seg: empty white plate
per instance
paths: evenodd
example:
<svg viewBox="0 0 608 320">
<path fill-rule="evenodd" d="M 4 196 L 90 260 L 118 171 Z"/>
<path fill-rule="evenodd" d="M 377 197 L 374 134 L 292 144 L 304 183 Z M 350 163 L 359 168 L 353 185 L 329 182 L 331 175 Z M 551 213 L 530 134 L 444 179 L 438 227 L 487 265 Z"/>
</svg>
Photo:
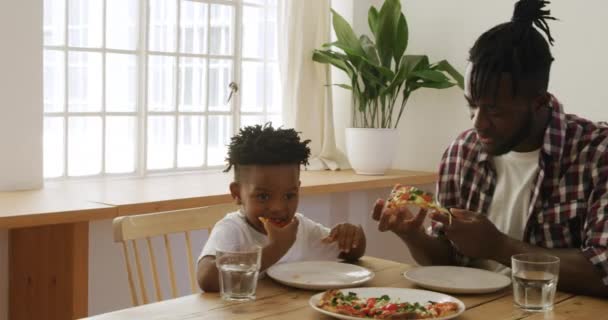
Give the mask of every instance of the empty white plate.
<svg viewBox="0 0 608 320">
<path fill-rule="evenodd" d="M 266 272 L 269 277 L 283 284 L 298 288 L 313 290 L 323 290 L 359 286 L 370 280 L 374 277 L 374 273 L 368 269 L 355 265 L 330 261 L 304 261 L 300 262 L 277 264 L 270 267 Z"/>
<path fill-rule="evenodd" d="M 438 318 L 434 318 L 434 320 L 443 320 L 455 318 L 464 312 L 466 308 L 463 302 L 451 296 L 436 292 L 422 290 L 402 288 L 382 287 L 370 287 L 368 288 L 351 288 L 343 290 L 343 292 L 354 292 L 360 297 L 364 298 L 375 297 L 379 297 L 383 295 L 388 295 L 392 301 L 408 302 L 413 303 L 417 302 L 423 304 L 427 303 L 428 301 L 443 302 L 455 302 L 460 307 L 457 313 L 447 316 Z M 318 312 L 340 319 L 353 320 L 359 320 L 363 318 L 359 317 L 354 317 L 332 312 L 319 308 L 318 305 L 324 293 L 320 293 L 312 296 L 309 300 L 309 305 Z"/>
<path fill-rule="evenodd" d="M 430 266 L 426 267 L 420 267 L 411 269 L 402 274 L 409 280 L 422 287 L 434 290 L 451 293 L 487 293 L 497 291 L 510 285 L 511 279 L 505 275 L 481 269 L 473 268 L 450 266 Z"/>
</svg>

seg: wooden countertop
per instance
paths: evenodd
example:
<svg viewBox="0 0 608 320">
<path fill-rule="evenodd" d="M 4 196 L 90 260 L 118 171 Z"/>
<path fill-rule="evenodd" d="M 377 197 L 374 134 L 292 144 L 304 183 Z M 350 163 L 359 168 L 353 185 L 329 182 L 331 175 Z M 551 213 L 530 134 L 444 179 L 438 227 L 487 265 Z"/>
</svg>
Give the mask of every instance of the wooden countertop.
<svg viewBox="0 0 608 320">
<path fill-rule="evenodd" d="M 13 192 L 0 192 L 0 228 L 15 228 L 104 219 L 109 219 L 120 215 L 124 215 L 182 209 L 229 202 L 231 201 L 228 191 L 228 186 L 231 181 L 231 173 L 198 173 L 177 175 L 135 178 L 55 182 L 48 183 L 40 190 Z M 351 169 L 341 171 L 303 171 L 301 176 L 302 186 L 301 193 L 305 195 L 353 191 L 389 187 L 397 183 L 416 185 L 434 183 L 437 178 L 437 173 L 400 170 L 393 170 L 382 176 L 366 176 L 354 174 Z"/>
</svg>

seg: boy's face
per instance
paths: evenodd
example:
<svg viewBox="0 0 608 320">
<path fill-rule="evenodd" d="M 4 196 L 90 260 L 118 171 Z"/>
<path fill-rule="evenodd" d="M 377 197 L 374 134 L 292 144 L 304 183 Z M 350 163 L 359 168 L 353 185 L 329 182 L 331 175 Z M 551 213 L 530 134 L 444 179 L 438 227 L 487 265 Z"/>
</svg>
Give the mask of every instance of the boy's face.
<svg viewBox="0 0 608 320">
<path fill-rule="evenodd" d="M 248 223 L 257 230 L 265 234 L 265 230 L 259 217 L 263 217 L 286 222 L 291 220 L 295 214 L 298 204 L 298 196 L 300 183 L 299 178 L 299 165 L 295 164 L 290 164 L 286 165 L 242 165 L 238 167 L 240 182 L 233 182 L 230 186 L 231 195 L 242 208 L 247 218 Z"/>
</svg>

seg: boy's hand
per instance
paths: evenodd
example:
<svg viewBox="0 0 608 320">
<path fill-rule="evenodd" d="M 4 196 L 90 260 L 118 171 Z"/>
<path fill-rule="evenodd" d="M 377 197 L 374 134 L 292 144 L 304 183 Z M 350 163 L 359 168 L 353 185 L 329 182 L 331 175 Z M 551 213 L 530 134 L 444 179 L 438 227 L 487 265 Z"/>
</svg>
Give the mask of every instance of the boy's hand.
<svg viewBox="0 0 608 320">
<path fill-rule="evenodd" d="M 356 226 L 349 223 L 343 223 L 337 225 L 333 227 L 329 235 L 321 240 L 324 243 L 330 243 L 337 242 L 340 250 L 347 253 L 361 245 L 362 241 L 364 241 L 364 234 L 363 230 L 361 226 Z"/>
<path fill-rule="evenodd" d="M 270 244 L 278 246 L 285 249 L 285 253 L 292 246 L 296 239 L 297 232 L 299 223 L 298 219 L 294 217 L 288 224 L 282 227 L 274 224 L 269 220 L 266 219 L 262 220 L 263 225 L 267 233 Z"/>
</svg>

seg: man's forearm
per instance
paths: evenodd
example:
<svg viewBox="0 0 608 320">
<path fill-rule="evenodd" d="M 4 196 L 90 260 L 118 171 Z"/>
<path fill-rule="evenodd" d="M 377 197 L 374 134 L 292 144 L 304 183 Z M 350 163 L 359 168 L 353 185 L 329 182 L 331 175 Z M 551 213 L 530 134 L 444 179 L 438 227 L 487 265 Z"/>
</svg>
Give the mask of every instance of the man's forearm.
<svg viewBox="0 0 608 320">
<path fill-rule="evenodd" d="M 396 234 L 408 247 L 412 256 L 419 265 L 447 265 L 454 264 L 451 257 L 451 251 L 450 244 L 447 240 L 437 237 L 433 237 L 427 234 L 422 228 L 417 231 L 408 233 L 408 234 Z"/>
<path fill-rule="evenodd" d="M 508 266 L 511 266 L 511 256 L 515 254 L 526 253 L 543 253 L 556 256 L 560 258 L 560 271 L 558 285 L 559 289 L 565 291 L 578 294 L 608 297 L 608 286 L 604 285 L 602 281 L 602 273 L 577 249 L 548 249 L 536 246 L 510 238 L 505 235 L 501 242 L 500 249 L 496 251 L 496 255 L 490 258 Z"/>
</svg>

